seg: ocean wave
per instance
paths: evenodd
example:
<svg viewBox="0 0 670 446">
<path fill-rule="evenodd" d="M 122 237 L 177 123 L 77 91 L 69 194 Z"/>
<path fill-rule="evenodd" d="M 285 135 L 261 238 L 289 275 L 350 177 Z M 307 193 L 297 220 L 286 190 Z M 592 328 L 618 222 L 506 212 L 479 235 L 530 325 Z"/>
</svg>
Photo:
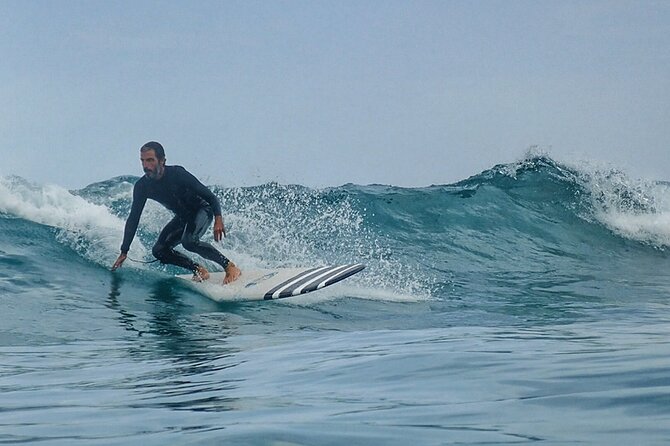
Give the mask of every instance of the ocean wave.
<svg viewBox="0 0 670 446">
<path fill-rule="evenodd" d="M 515 163 L 501 164 L 457 183 L 417 188 L 406 188 L 384 185 L 347 185 L 324 189 L 274 183 L 239 188 L 211 187 L 222 202 L 228 235 L 220 249 L 245 268 L 265 268 L 351 262 L 367 263 L 366 273 L 351 279 L 363 289 L 387 289 L 404 296 L 447 295 L 464 282 L 524 272 L 518 277 L 551 272 L 564 278 L 578 265 L 601 265 L 610 254 L 618 255 L 622 249 L 652 249 L 664 251 L 670 244 L 669 184 L 631 179 L 620 171 L 560 163 L 545 155 L 530 155 Z M 18 177 L 0 177 L 0 218 L 24 220 L 56 228 L 53 242 L 69 246 L 80 256 L 107 268 L 117 255 L 132 198 L 132 186 L 139 177 L 123 176 L 96 183 L 72 192 L 55 185 L 38 185 Z M 171 214 L 156 203 L 148 202 L 131 250 L 131 257 L 143 261 L 151 258 L 145 246 L 151 246 Z M 176 274 L 176 269 L 155 264 L 150 267 Z"/>
</svg>

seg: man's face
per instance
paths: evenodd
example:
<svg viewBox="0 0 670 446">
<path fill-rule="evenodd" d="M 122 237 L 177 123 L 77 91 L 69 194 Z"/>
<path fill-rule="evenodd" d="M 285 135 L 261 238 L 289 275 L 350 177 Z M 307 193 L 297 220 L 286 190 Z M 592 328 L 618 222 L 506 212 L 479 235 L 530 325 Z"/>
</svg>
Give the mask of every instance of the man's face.
<svg viewBox="0 0 670 446">
<path fill-rule="evenodd" d="M 142 168 L 145 173 L 149 178 L 154 180 L 159 179 L 163 176 L 164 171 L 165 159 L 161 160 L 158 159 L 153 149 L 148 149 L 150 150 L 141 151 L 141 155 L 140 157 L 142 164 Z"/>
</svg>

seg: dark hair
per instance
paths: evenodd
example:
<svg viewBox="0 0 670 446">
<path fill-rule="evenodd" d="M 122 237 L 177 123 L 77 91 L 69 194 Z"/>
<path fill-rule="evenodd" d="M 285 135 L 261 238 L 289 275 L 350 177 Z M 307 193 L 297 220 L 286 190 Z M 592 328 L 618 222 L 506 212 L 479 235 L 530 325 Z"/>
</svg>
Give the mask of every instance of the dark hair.
<svg viewBox="0 0 670 446">
<path fill-rule="evenodd" d="M 155 141 L 151 141 L 146 143 L 142 146 L 140 150 L 143 151 L 150 150 L 154 150 L 157 158 L 161 160 L 165 159 L 165 154 L 163 146 L 159 143 Z"/>
</svg>

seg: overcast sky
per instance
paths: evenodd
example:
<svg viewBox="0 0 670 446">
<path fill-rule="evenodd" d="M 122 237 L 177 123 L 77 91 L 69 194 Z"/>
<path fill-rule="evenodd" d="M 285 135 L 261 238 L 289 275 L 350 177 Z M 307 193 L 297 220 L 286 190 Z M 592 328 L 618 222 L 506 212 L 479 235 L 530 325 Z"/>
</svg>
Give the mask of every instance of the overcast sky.
<svg viewBox="0 0 670 446">
<path fill-rule="evenodd" d="M 0 175 L 18 174 L 29 180 L 75 188 L 123 174 L 141 175 L 138 149 L 147 140 L 158 140 L 165 146 L 169 164 L 181 164 L 209 184 L 236 186 L 275 181 L 321 187 L 353 182 L 415 186 L 452 183 L 495 165 L 519 160 L 529 146 L 541 145 L 557 160 L 585 158 L 619 167 L 636 177 L 670 180 L 670 1 L 445 1 L 314 1 L 0 1 Z"/>
</svg>

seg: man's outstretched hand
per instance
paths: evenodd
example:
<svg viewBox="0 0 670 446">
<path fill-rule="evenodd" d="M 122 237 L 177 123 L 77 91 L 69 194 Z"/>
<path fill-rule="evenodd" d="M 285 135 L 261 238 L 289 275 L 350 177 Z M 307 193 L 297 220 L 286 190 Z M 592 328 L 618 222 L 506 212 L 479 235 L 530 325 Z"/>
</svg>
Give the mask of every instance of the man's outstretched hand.
<svg viewBox="0 0 670 446">
<path fill-rule="evenodd" d="M 215 241 L 221 241 L 223 237 L 227 236 L 226 235 L 225 227 L 224 225 L 222 216 L 215 216 L 213 229 L 214 237 Z"/>
<path fill-rule="evenodd" d="M 114 271 L 120 267 L 126 259 L 127 258 L 127 254 L 123 253 L 121 253 L 113 265 L 111 269 L 113 271 Z"/>
</svg>

